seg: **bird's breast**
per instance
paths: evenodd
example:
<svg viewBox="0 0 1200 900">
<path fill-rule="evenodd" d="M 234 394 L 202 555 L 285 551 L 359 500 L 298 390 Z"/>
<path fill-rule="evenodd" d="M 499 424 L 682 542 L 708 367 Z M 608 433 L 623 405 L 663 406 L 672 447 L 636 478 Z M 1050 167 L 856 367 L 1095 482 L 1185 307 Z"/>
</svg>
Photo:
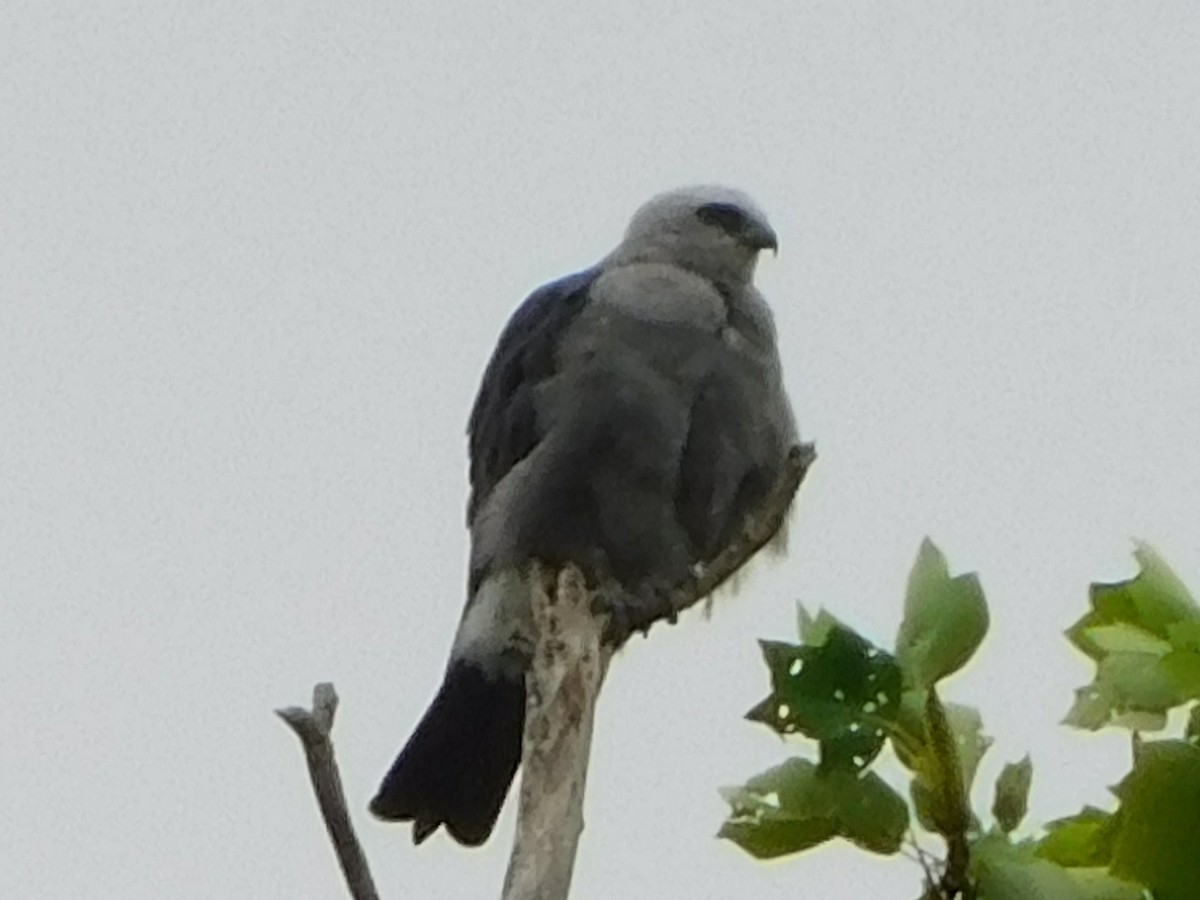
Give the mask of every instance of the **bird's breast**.
<svg viewBox="0 0 1200 900">
<path fill-rule="evenodd" d="M 678 267 L 655 263 L 640 263 L 616 268 L 600 276 L 592 288 L 592 305 L 598 316 L 628 317 L 651 324 L 688 326 L 711 333 L 718 331 L 726 322 L 727 312 L 724 298 L 711 283 L 699 276 Z"/>
</svg>

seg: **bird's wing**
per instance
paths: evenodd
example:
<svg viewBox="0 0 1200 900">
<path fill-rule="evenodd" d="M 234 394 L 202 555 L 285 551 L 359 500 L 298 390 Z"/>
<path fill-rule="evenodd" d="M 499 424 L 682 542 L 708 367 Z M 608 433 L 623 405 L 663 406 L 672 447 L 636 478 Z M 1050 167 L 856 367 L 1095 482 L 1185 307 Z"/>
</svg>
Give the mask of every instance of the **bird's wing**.
<svg viewBox="0 0 1200 900">
<path fill-rule="evenodd" d="M 757 398 L 737 390 L 735 385 L 711 376 L 699 388 L 690 411 L 688 435 L 683 447 L 675 505 L 677 519 L 688 535 L 699 561 L 712 560 L 737 532 L 745 516 L 770 486 L 770 479 L 778 460 L 764 456 L 754 438 L 755 425 L 746 410 L 755 408 Z"/>
<path fill-rule="evenodd" d="M 688 433 L 681 457 L 676 513 L 703 562 L 713 559 L 741 529 L 745 516 L 754 511 L 777 478 L 787 449 L 796 439 L 795 424 L 783 387 L 771 313 L 755 292 L 748 292 L 730 304 L 728 323 L 692 398 Z"/>
<path fill-rule="evenodd" d="M 601 272 L 598 267 L 568 276 L 539 288 L 522 303 L 504 329 L 487 367 L 469 420 L 468 433 L 469 437 L 471 494 L 468 506 L 468 523 L 472 522 L 482 503 L 513 466 L 530 453 L 541 439 L 534 408 L 534 388 L 554 372 L 556 346 L 562 333 L 588 301 L 588 289 Z"/>
</svg>

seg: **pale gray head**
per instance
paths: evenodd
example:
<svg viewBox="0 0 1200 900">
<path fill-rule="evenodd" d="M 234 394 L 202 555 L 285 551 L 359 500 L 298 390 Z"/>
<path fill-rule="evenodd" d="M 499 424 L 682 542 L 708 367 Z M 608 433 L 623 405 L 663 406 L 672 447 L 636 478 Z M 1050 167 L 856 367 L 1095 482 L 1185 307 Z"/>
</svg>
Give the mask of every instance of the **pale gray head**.
<svg viewBox="0 0 1200 900">
<path fill-rule="evenodd" d="M 751 282 L 758 255 L 764 249 L 777 250 L 777 239 L 764 214 L 747 195 L 735 189 L 719 186 L 691 186 L 660 194 L 643 205 L 633 216 L 622 242 L 612 256 L 614 263 L 661 262 L 674 264 L 695 272 L 726 288 L 737 289 Z"/>
</svg>

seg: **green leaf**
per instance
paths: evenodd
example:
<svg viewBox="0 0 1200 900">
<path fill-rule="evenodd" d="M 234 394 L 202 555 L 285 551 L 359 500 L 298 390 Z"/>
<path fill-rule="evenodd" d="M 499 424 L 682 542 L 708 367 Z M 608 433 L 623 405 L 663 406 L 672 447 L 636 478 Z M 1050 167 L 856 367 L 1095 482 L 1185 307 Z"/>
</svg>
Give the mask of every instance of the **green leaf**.
<svg viewBox="0 0 1200 900">
<path fill-rule="evenodd" d="M 946 559 L 934 544 L 926 539 L 921 546 L 909 578 L 904 617 L 897 636 L 896 656 L 905 675 L 906 687 L 926 688 L 959 669 L 971 658 L 987 632 L 989 620 L 986 602 L 977 575 L 968 574 L 950 578 Z"/>
<path fill-rule="evenodd" d="M 823 609 L 818 610 L 817 616 L 813 617 L 802 604 L 797 604 L 798 630 L 803 644 L 816 646 L 823 645 L 826 641 L 830 632 L 835 628 L 844 627 L 838 619 Z"/>
<path fill-rule="evenodd" d="M 946 714 L 955 742 L 963 778 L 963 790 L 965 796 L 969 796 L 972 788 L 975 775 L 982 758 L 993 743 L 993 739 L 984 733 L 981 715 L 975 707 L 952 703 L 945 706 Z"/>
<path fill-rule="evenodd" d="M 1027 755 L 1019 762 L 1006 764 L 996 782 L 992 812 L 1000 827 L 1006 833 L 1012 832 L 1024 818 L 1028 809 L 1028 797 L 1031 786 L 1033 768 L 1031 758 Z"/>
<path fill-rule="evenodd" d="M 963 778 L 963 793 L 969 795 L 978 766 L 992 743 L 992 738 L 984 734 L 981 716 L 977 708 L 961 704 L 944 704 L 944 712 L 953 736 Z M 926 691 L 906 691 L 903 695 L 898 721 L 899 727 L 919 742 L 920 746 L 914 748 L 894 740 L 893 746 L 901 763 L 915 773 L 933 764 L 928 731 L 925 719 Z"/>
<path fill-rule="evenodd" d="M 1072 643 L 1098 664 L 1094 682 L 1076 692 L 1075 701 L 1065 720 L 1066 724 L 1093 730 L 1111 724 L 1139 730 L 1158 730 L 1165 726 L 1167 711 L 1191 698 L 1200 696 L 1200 609 L 1176 576 L 1149 546 L 1139 544 L 1134 554 L 1141 567 L 1135 578 L 1111 584 L 1091 585 L 1091 610 L 1066 632 Z"/>
<path fill-rule="evenodd" d="M 1075 701 L 1063 720 L 1063 724 L 1087 730 L 1097 730 L 1108 724 L 1113 716 L 1114 700 L 1094 684 L 1075 690 Z M 1165 725 L 1165 715 L 1163 721 Z"/>
<path fill-rule="evenodd" d="M 1160 669 L 1180 696 L 1186 699 L 1200 699 L 1200 653 L 1188 651 L 1172 651 L 1160 660 Z"/>
<path fill-rule="evenodd" d="M 1066 871 L 1085 900 L 1144 900 L 1146 895 L 1143 887 L 1114 877 L 1105 868 L 1073 868 Z"/>
<path fill-rule="evenodd" d="M 835 837 L 842 837 L 869 851 L 882 854 L 897 853 L 908 827 L 908 810 L 902 798 L 874 773 L 857 776 L 850 772 L 825 770 L 806 760 L 794 758 L 751 779 L 744 787 L 723 791 L 732 811 L 717 836 L 733 841 L 758 859 L 774 858 L 808 849 Z"/>
<path fill-rule="evenodd" d="M 1173 649 L 1170 641 L 1157 637 L 1142 629 L 1127 623 L 1094 626 L 1087 629 L 1087 635 L 1092 645 L 1105 654 L 1118 653 L 1142 653 L 1162 657 Z"/>
<path fill-rule="evenodd" d="M 750 720 L 763 722 L 781 734 L 801 733 L 820 742 L 822 766 L 858 771 L 866 767 L 878 754 L 886 738 L 887 725 L 895 718 L 901 695 L 901 673 L 894 659 L 843 625 L 832 624 L 819 645 L 800 646 L 777 642 L 759 642 L 771 675 L 772 693 L 745 715 Z"/>
<path fill-rule="evenodd" d="M 1200 620 L 1190 620 L 1173 624 L 1167 629 L 1172 651 L 1164 656 L 1161 664 L 1164 671 L 1172 680 L 1180 692 L 1190 699 L 1200 699 Z"/>
<path fill-rule="evenodd" d="M 1145 543 L 1137 542 L 1133 555 L 1139 564 L 1141 572 L 1133 579 L 1108 585 L 1094 585 L 1094 606 L 1103 613 L 1114 613 L 1112 620 L 1137 621 L 1154 633 L 1165 636 L 1167 627 L 1174 622 L 1200 620 L 1200 609 L 1186 587 L 1154 549 Z M 1125 610 L 1132 610 L 1132 615 L 1126 614 Z"/>
<path fill-rule="evenodd" d="M 1200 609 L 1182 583 L 1161 558 L 1147 545 L 1139 544 L 1133 553 L 1141 568 L 1134 578 L 1114 583 L 1094 583 L 1090 589 L 1091 610 L 1068 630 L 1068 636 L 1078 649 L 1095 660 L 1101 659 L 1110 652 L 1096 642 L 1106 636 L 1103 626 L 1123 625 L 1169 642 L 1171 627 L 1182 623 L 1200 621 Z"/>
<path fill-rule="evenodd" d="M 1067 871 L 1045 860 L 1034 860 L 1026 862 L 1006 862 L 980 866 L 977 878 L 978 900 L 1030 900 L 1034 898 L 1052 898 L 1056 900 L 1090 900 L 1089 896 L 1070 876 Z"/>
<path fill-rule="evenodd" d="M 904 704 L 907 716 L 914 715 L 912 705 L 919 696 L 922 710 L 920 720 L 907 726 L 919 734 L 921 743 L 916 754 L 900 750 L 900 745 L 894 742 L 901 762 L 913 771 L 915 776 L 910 785 L 910 793 L 918 820 L 925 829 L 943 834 L 977 824 L 967 802 L 979 763 L 993 741 L 983 733 L 981 716 L 976 708 L 955 704 L 942 705 L 943 727 L 947 729 L 951 747 L 937 748 L 937 723 L 930 720 L 928 712 L 928 692 L 906 692 Z M 948 748 L 956 757 L 951 761 L 943 758 Z M 957 789 L 948 779 L 956 776 L 961 780 Z"/>
<path fill-rule="evenodd" d="M 1111 861 L 1119 820 L 1119 816 L 1088 806 L 1077 815 L 1049 822 L 1046 826 L 1047 834 L 1036 844 L 1036 852 L 1038 856 L 1065 867 L 1107 867 Z"/>
<path fill-rule="evenodd" d="M 1197 841 L 1200 836 L 1200 749 L 1184 741 L 1159 741 L 1142 744 L 1134 769 L 1118 786 L 1117 793 L 1121 800 L 1121 821 L 1113 849 L 1112 873 L 1148 885 L 1160 900 L 1195 897 L 1196 885 L 1200 884 L 1200 854 Z"/>
<path fill-rule="evenodd" d="M 1166 711 L 1186 701 L 1186 696 L 1179 688 L 1176 679 L 1164 665 L 1165 658 L 1152 654 L 1122 652 L 1105 656 L 1098 661 L 1096 676 L 1093 683 L 1076 691 L 1076 701 L 1064 720 L 1064 724 L 1095 730 L 1106 725 L 1118 725 L 1143 730 L 1159 730 L 1166 725 Z"/>
<path fill-rule="evenodd" d="M 1142 900 L 1142 887 L 1114 878 L 1103 868 L 1064 868 L 1031 852 L 1031 845 L 1025 842 L 1013 844 L 998 833 L 989 833 L 971 844 L 971 871 L 978 888 L 977 900 L 1094 900 Z"/>
<path fill-rule="evenodd" d="M 1038 859 L 1027 844 L 1014 844 L 1003 833 L 991 832 L 972 842 L 970 849 L 970 871 L 978 889 L 977 900 L 1029 900 L 1033 898 L 1053 898 L 1057 900 L 1084 900 L 1064 869 L 1045 860 Z"/>
<path fill-rule="evenodd" d="M 1168 639 L 1173 649 L 1187 652 L 1200 653 L 1200 620 L 1188 620 L 1175 623 L 1168 627 Z"/>
<path fill-rule="evenodd" d="M 1185 740 L 1194 746 L 1200 747 L 1200 704 L 1196 704 L 1191 710 L 1185 730 Z"/>
</svg>

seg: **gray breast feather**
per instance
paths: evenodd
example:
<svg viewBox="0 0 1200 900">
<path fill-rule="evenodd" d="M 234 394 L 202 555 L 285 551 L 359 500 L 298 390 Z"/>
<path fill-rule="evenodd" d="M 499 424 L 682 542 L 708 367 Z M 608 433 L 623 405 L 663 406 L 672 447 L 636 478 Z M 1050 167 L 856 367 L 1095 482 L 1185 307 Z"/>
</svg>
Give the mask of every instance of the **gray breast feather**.
<svg viewBox="0 0 1200 900">
<path fill-rule="evenodd" d="M 710 281 L 676 266 L 660 263 L 639 263 L 619 267 L 603 272 L 590 287 L 591 306 L 594 315 L 614 315 L 631 319 L 636 322 L 690 326 L 705 331 L 717 331 L 726 320 L 726 305 L 723 297 Z"/>
</svg>

